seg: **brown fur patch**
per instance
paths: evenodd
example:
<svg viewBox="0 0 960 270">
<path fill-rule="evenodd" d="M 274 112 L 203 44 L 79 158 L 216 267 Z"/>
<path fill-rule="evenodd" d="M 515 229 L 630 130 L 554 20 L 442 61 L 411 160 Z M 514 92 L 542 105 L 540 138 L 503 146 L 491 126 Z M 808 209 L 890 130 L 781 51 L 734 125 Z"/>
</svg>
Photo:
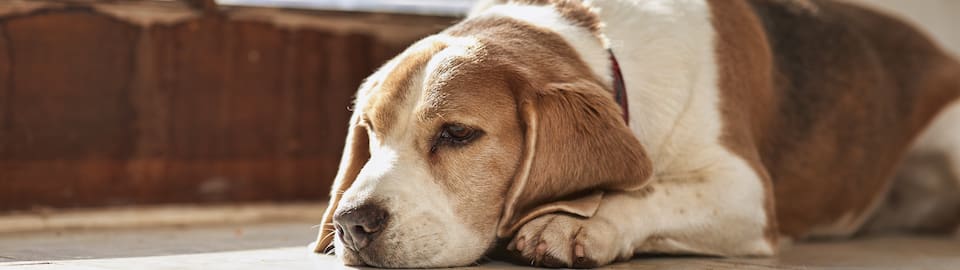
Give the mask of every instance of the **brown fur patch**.
<svg viewBox="0 0 960 270">
<path fill-rule="evenodd" d="M 782 233 L 803 238 L 818 226 L 832 224 L 848 214 L 866 215 L 871 205 L 881 198 L 897 165 L 912 140 L 933 116 L 960 93 L 949 85 L 955 84 L 956 78 L 947 79 L 943 74 L 955 74 L 956 63 L 923 35 L 908 25 L 884 15 L 844 3 L 812 0 L 803 3 L 765 0 L 752 0 L 749 11 L 739 3 L 714 2 L 714 21 L 718 30 L 718 51 L 721 68 L 722 107 L 727 125 L 726 144 L 757 167 L 762 165 L 769 174 L 775 194 L 777 220 Z M 764 33 L 756 33 L 757 20 Z"/>
</svg>

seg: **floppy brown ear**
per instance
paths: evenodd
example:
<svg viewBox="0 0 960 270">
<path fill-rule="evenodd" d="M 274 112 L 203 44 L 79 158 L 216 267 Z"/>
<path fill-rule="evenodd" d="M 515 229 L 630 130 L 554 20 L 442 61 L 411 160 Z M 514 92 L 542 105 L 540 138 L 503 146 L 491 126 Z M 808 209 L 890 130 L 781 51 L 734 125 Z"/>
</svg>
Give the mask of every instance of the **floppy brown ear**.
<svg viewBox="0 0 960 270">
<path fill-rule="evenodd" d="M 344 192 L 352 185 L 363 166 L 369 159 L 369 140 L 367 131 L 365 127 L 358 125 L 360 114 L 355 112 L 351 118 L 347 136 L 340 164 L 330 192 L 330 201 L 324 213 L 317 241 L 314 247 L 314 252 L 321 253 L 327 252 L 332 246 L 331 244 L 334 238 L 334 234 L 333 215 Z"/>
<path fill-rule="evenodd" d="M 528 221 L 543 214 L 555 212 L 564 212 L 585 217 L 593 216 L 605 191 L 636 190 L 642 188 L 651 172 L 651 164 L 643 148 L 623 120 L 619 107 L 605 89 L 590 80 L 581 82 L 553 84 L 525 97 L 518 97 L 520 114 L 525 127 L 523 158 L 507 195 L 497 234 L 501 238 L 509 237 Z"/>
</svg>

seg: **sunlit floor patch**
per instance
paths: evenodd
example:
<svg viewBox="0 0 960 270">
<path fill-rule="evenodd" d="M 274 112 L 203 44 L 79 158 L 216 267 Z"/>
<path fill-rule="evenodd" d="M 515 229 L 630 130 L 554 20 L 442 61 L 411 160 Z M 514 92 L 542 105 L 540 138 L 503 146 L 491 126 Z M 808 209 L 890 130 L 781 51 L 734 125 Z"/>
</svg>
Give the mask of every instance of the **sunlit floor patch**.
<svg viewBox="0 0 960 270">
<path fill-rule="evenodd" d="M 345 269 L 335 257 L 309 253 L 306 245 L 315 239 L 316 231 L 310 218 L 300 221 L 264 222 L 194 226 L 139 227 L 135 228 L 83 230 L 69 229 L 32 232 L 0 233 L 0 270 L 15 269 L 35 270 L 46 269 L 185 269 L 209 270 L 226 269 Z M 787 248 L 776 258 L 742 259 L 724 259 L 693 257 L 666 258 L 660 257 L 637 258 L 629 262 L 612 265 L 611 269 L 948 269 L 960 269 L 960 240 L 945 238 L 890 236 L 843 241 L 800 243 Z M 501 262 L 488 262 L 473 269 L 530 269 Z"/>
</svg>

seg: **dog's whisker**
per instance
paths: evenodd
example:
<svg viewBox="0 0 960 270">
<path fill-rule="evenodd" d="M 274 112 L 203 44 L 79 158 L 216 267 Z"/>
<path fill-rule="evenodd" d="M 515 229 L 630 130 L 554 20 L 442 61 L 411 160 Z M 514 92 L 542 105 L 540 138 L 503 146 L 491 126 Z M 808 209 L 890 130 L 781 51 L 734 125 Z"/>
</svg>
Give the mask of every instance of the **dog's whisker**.
<svg viewBox="0 0 960 270">
<path fill-rule="evenodd" d="M 333 234 L 327 234 L 322 237 L 321 238 L 320 242 L 328 241 L 329 239 L 330 243 L 330 244 L 327 245 L 332 245 L 333 243 L 332 239 L 330 239 L 336 236 Z"/>
</svg>

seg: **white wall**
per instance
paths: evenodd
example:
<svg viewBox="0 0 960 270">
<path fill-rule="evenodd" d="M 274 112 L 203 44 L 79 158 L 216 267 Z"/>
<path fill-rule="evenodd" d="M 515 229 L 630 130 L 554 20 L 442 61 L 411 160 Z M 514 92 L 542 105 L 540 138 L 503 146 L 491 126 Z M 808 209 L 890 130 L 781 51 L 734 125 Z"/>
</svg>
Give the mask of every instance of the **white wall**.
<svg viewBox="0 0 960 270">
<path fill-rule="evenodd" d="M 956 55 L 960 56 L 960 0 L 845 0 L 853 2 L 861 2 L 899 16 L 913 22 L 931 34 L 945 47 Z M 475 0 L 405 0 L 401 1 L 393 0 L 216 0 L 221 4 L 230 5 L 280 6 L 313 9 L 323 9 L 400 12 L 443 15 L 464 15 Z"/>
<path fill-rule="evenodd" d="M 442 15 L 453 16 L 466 14 L 469 9 L 475 0 L 216 0 L 219 5 L 259 6 L 293 8 L 350 11 L 383 12 L 393 12 L 432 15 Z"/>
</svg>

